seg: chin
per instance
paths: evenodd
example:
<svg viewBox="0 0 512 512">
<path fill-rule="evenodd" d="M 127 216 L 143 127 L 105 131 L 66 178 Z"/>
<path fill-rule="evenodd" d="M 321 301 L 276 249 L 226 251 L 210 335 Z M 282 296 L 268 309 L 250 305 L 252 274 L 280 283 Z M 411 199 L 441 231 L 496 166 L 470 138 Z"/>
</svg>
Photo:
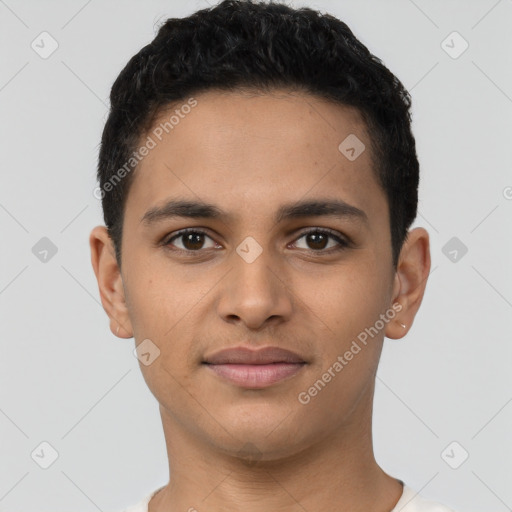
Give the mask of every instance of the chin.
<svg viewBox="0 0 512 512">
<path fill-rule="evenodd" d="M 216 418 L 226 429 L 231 435 L 227 435 L 213 441 L 217 445 L 223 450 L 234 456 L 242 456 L 247 453 L 248 458 L 259 456 L 262 460 L 270 461 L 293 455 L 301 451 L 304 447 L 306 434 L 304 418 L 299 419 L 288 409 L 278 404 L 272 407 L 264 407 L 234 407 L 230 413 L 222 416 L 217 413 Z"/>
</svg>

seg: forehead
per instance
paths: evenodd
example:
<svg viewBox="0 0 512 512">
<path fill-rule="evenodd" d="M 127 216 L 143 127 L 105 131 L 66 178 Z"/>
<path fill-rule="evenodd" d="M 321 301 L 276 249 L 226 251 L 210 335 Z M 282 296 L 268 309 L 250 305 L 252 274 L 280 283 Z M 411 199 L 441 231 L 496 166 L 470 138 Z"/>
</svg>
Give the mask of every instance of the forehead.
<svg viewBox="0 0 512 512">
<path fill-rule="evenodd" d="M 137 166 L 127 201 L 127 213 L 141 220 L 147 209 L 165 201 L 170 196 L 178 196 L 225 206 L 243 216 L 257 217 L 270 210 L 276 210 L 281 203 L 322 196 L 340 199 L 372 214 L 382 215 L 387 202 L 375 176 L 366 126 L 356 108 L 335 104 L 307 94 L 284 91 L 270 93 L 230 92 L 210 91 L 196 95 L 161 112 L 141 142 L 153 147 Z"/>
</svg>

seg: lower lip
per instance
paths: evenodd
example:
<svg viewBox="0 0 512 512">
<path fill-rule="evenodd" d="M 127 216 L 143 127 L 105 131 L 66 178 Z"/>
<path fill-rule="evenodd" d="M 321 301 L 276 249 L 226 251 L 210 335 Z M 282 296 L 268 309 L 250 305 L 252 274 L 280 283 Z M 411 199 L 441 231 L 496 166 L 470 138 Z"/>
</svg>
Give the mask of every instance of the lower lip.
<svg viewBox="0 0 512 512">
<path fill-rule="evenodd" d="M 305 363 L 274 363 L 270 364 L 251 365 L 249 364 L 207 364 L 207 366 L 218 375 L 239 386 L 247 388 L 258 389 L 266 387 L 288 378 L 296 374 L 301 370 Z"/>
</svg>

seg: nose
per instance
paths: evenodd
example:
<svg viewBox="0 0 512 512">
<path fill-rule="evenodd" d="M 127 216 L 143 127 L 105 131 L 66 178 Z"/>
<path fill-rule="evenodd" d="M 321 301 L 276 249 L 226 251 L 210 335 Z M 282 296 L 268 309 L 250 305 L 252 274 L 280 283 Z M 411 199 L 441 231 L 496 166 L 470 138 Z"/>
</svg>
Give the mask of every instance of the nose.
<svg viewBox="0 0 512 512">
<path fill-rule="evenodd" d="M 293 308 L 292 292 L 285 273 L 268 250 L 264 249 L 253 261 L 250 257 L 246 259 L 238 253 L 234 251 L 232 255 L 232 269 L 226 277 L 218 305 L 218 313 L 226 322 L 235 323 L 243 323 L 249 329 L 257 330 L 264 327 L 270 323 L 276 325 L 289 319 Z"/>
</svg>

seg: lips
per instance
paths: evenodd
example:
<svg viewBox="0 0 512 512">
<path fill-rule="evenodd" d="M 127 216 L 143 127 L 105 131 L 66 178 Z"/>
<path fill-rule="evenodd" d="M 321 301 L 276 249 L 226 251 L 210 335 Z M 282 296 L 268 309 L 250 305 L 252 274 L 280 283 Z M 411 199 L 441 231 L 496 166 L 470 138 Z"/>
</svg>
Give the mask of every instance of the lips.
<svg viewBox="0 0 512 512">
<path fill-rule="evenodd" d="M 276 347 L 267 347 L 260 349 L 251 349 L 244 347 L 238 347 L 230 349 L 225 349 L 205 358 L 205 364 L 236 364 L 259 365 L 278 363 L 306 363 L 298 354 L 282 348 Z"/>
<path fill-rule="evenodd" d="M 240 387 L 251 389 L 261 389 L 287 379 L 297 374 L 307 363 L 301 356 L 288 350 L 277 347 L 267 347 L 257 350 L 244 347 L 238 347 L 231 349 L 225 349 L 205 358 L 203 362 L 207 368 L 223 379 Z"/>
</svg>

